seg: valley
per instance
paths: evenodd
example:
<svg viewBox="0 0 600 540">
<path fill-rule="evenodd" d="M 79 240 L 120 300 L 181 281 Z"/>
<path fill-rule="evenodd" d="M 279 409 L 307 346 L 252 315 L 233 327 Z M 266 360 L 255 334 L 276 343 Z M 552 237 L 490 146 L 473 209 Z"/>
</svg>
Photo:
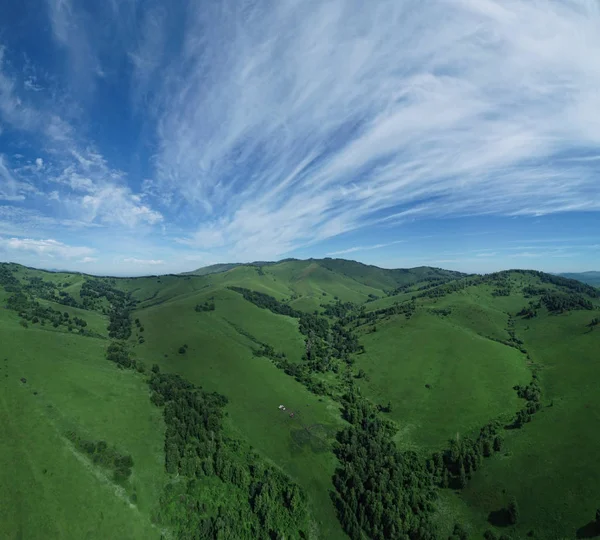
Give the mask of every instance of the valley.
<svg viewBox="0 0 600 540">
<path fill-rule="evenodd" d="M 0 424 L 6 436 L 1 446 L 0 537 L 13 538 L 324 538 L 532 538 L 551 539 L 590 537 L 596 533 L 595 512 L 600 505 L 600 471 L 596 462 L 600 401 L 596 381 L 600 372 L 600 289 L 568 278 L 523 269 L 479 276 L 426 267 L 392 271 L 341 259 L 285 260 L 280 262 L 216 266 L 180 275 L 114 278 L 64 272 L 52 273 L 12 264 L 0 264 Z"/>
</svg>

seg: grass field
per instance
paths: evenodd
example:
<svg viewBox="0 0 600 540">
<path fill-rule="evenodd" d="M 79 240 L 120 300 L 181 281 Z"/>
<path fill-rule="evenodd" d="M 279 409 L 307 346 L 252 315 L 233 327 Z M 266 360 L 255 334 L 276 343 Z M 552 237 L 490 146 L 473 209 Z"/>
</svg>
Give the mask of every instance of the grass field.
<svg viewBox="0 0 600 540">
<path fill-rule="evenodd" d="M 522 517 L 516 532 L 523 538 L 529 530 L 535 530 L 538 538 L 574 538 L 579 530 L 592 520 L 600 499 L 600 468 L 597 461 L 597 449 L 600 444 L 600 432 L 592 427 L 600 424 L 600 396 L 596 382 L 600 364 L 600 331 L 585 328 L 590 318 L 589 312 L 579 311 L 558 316 L 552 315 L 519 323 L 518 330 L 533 358 L 542 367 L 540 375 L 544 391 L 544 403 L 553 405 L 542 410 L 526 428 L 512 433 L 508 445 L 511 454 L 493 458 L 487 467 L 476 475 L 464 493 L 464 499 L 480 519 L 503 506 L 509 496 L 516 496 L 520 506 Z"/>
<path fill-rule="evenodd" d="M 520 401 L 511 387 L 529 382 L 531 375 L 526 366 L 524 355 L 517 350 L 488 339 L 463 326 L 456 324 L 452 318 L 433 314 L 422 308 L 409 320 L 394 318 L 377 326 L 377 331 L 365 334 L 362 339 L 367 352 L 357 357 L 357 367 L 364 369 L 369 380 L 361 383 L 361 387 L 367 396 L 381 404 L 392 403 L 391 417 L 401 426 L 397 441 L 400 447 L 422 449 L 428 451 L 443 447 L 447 440 L 459 433 L 465 434 L 479 428 L 492 418 L 517 409 Z"/>
<path fill-rule="evenodd" d="M 163 480 L 163 429 L 161 413 L 149 401 L 145 383 L 136 374 L 119 370 L 104 359 L 105 341 L 35 328 L 24 329 L 18 325 L 13 313 L 0 309 L 0 341 L 2 348 L 0 363 L 0 428 L 3 434 L 0 446 L 0 515 L 0 538 L 158 538 L 160 534 L 150 521 Z M 105 472 L 92 464 L 64 436 L 68 430 L 73 430 L 82 436 L 116 445 L 123 453 L 130 453 L 134 460 L 133 474 L 124 488 L 117 486 Z M 130 495 L 137 494 L 137 505 L 130 504 Z M 136 430 L 131 429 L 131 418 L 135 418 Z"/>
</svg>

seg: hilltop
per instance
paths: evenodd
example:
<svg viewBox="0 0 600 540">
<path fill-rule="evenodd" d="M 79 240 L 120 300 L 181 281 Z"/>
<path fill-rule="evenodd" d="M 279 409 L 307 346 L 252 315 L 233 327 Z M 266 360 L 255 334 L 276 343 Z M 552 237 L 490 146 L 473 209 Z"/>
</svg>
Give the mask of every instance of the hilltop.
<svg viewBox="0 0 600 540">
<path fill-rule="evenodd" d="M 6 360 L 0 359 L 0 426 L 12 442 L 0 450 L 3 474 L 0 491 L 0 537 L 18 531 L 26 538 L 79 537 L 83 536 L 149 538 L 164 535 L 185 538 L 196 530 L 211 538 L 217 529 L 236 538 L 274 537 L 301 538 L 444 538 L 453 537 L 512 537 L 563 538 L 595 531 L 594 512 L 600 504 L 600 471 L 596 464 L 600 402 L 594 382 L 600 374 L 596 353 L 600 344 L 600 291 L 579 281 L 534 271 L 514 270 L 481 276 L 425 267 L 389 270 L 340 259 L 314 259 L 215 266 L 182 275 L 113 278 L 41 271 L 12 264 L 0 264 L 0 340 Z M 21 491 L 19 485 L 39 485 L 37 490 Z"/>
</svg>

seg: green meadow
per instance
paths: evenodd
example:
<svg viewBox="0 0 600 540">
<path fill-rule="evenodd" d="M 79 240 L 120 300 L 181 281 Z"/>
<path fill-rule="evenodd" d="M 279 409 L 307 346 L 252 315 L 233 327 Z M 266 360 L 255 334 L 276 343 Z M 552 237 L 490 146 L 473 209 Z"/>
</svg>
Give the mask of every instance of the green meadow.
<svg viewBox="0 0 600 540">
<path fill-rule="evenodd" d="M 403 538 L 398 530 L 418 524 L 408 538 L 448 538 L 458 523 L 468 538 L 584 538 L 600 532 L 593 519 L 600 504 L 599 423 L 600 329 L 600 293 L 579 283 L 530 272 L 510 272 L 489 276 L 468 276 L 431 268 L 386 270 L 336 258 L 251 265 L 225 265 L 191 274 L 129 278 L 101 278 L 3 265 L 0 293 L 0 519 L 0 538 L 190 538 L 194 529 L 201 539 L 236 530 L 218 507 L 249 517 L 266 537 L 305 519 L 289 494 L 299 489 L 311 525 L 297 538 Z M 179 377 L 203 396 L 224 395 L 221 418 L 214 408 L 205 410 L 208 427 L 190 443 L 190 429 L 169 415 L 185 402 L 161 403 L 152 388 L 158 373 Z M 399 456 L 415 456 L 416 470 L 405 469 L 402 492 L 431 502 L 420 508 L 377 488 L 391 479 L 392 446 Z M 75 441 L 104 441 L 114 455 L 130 456 L 133 464 L 124 479 Z M 230 462 L 237 475 L 224 472 L 214 441 L 241 453 Z M 493 425 L 499 443 L 478 438 L 483 427 Z M 260 465 L 243 463 L 242 448 L 252 449 Z M 531 384 L 537 389 L 526 399 L 515 390 Z M 463 471 L 465 455 L 475 455 L 473 470 Z M 128 352 L 107 360 L 109 345 Z M 518 502 L 518 520 L 507 512 L 513 498 Z M 423 485 L 410 484 L 418 474 L 430 479 Z M 207 466 L 202 444 L 216 457 Z M 174 443 L 181 446 L 180 454 L 167 454 Z M 83 301 L 90 293 L 95 300 L 84 310 Z M 372 443 L 355 446 L 365 434 Z M 271 486 L 259 499 L 260 485 Z M 445 460 L 433 466 L 435 453 Z M 87 322 L 81 332 L 74 320 Z M 194 442 L 198 456 L 188 454 Z M 196 418 L 197 410 L 181 417 Z"/>
<path fill-rule="evenodd" d="M 0 538 L 160 538 L 160 533 L 150 520 L 163 479 L 163 424 L 160 412 L 149 403 L 144 383 L 137 374 L 120 370 L 107 362 L 104 356 L 105 341 L 37 328 L 23 329 L 12 314 L 3 309 L 0 313 L 0 428 L 3 434 L 0 449 L 0 514 Z M 73 446 L 66 436 L 69 431 L 93 440 L 103 440 L 134 457 L 133 474 L 125 485 L 120 485 Z"/>
</svg>

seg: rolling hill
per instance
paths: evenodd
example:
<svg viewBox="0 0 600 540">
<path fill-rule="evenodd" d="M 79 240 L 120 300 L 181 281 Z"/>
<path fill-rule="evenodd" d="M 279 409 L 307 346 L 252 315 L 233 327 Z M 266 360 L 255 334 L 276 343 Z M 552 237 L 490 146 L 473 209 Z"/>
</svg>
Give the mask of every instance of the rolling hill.
<svg viewBox="0 0 600 540">
<path fill-rule="evenodd" d="M 599 375 L 600 291 L 578 281 L 533 271 L 515 270 L 482 276 L 426 267 L 390 270 L 339 259 L 286 260 L 273 263 L 218 265 L 181 275 L 116 278 L 46 272 L 11 264 L 0 264 L 0 408 L 0 422 L 9 444 L 0 445 L 1 480 L 0 485 L 0 537 L 45 538 L 332 538 L 526 538 L 572 538 L 595 534 L 594 510 L 600 505 L 600 470 L 596 463 L 600 403 L 595 382 Z"/>
<path fill-rule="evenodd" d="M 589 272 L 573 273 L 564 273 L 559 275 L 570 279 L 574 279 L 582 282 L 596 287 L 600 287 L 600 271 L 587 271 Z"/>
</svg>

